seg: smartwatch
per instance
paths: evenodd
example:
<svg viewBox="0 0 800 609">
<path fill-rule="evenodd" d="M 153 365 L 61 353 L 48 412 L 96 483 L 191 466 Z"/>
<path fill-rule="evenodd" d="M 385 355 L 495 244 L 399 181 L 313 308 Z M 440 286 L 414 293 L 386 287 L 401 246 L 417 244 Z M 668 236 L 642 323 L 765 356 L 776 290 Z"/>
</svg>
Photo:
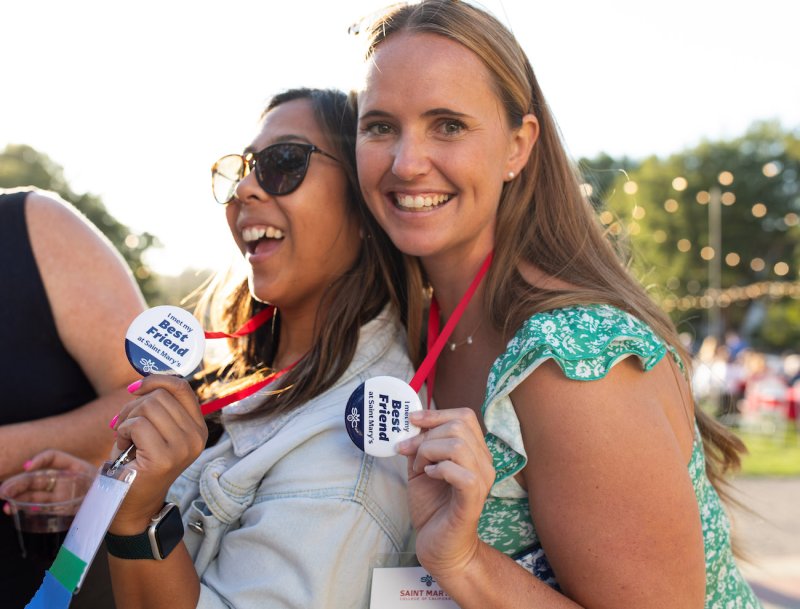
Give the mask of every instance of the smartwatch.
<svg viewBox="0 0 800 609">
<path fill-rule="evenodd" d="M 130 536 L 120 536 L 107 532 L 105 538 L 107 551 L 110 555 L 124 559 L 149 559 L 162 560 L 166 558 L 182 539 L 184 534 L 184 530 L 179 508 L 173 503 L 165 503 L 159 513 L 152 517 L 151 522 L 145 531 L 139 534 Z"/>
</svg>

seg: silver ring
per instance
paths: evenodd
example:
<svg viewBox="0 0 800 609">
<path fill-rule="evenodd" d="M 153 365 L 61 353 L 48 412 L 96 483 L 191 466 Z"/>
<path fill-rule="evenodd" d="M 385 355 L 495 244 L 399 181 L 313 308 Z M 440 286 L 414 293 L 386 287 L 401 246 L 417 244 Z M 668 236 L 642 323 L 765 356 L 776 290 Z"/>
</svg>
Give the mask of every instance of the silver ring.
<svg viewBox="0 0 800 609">
<path fill-rule="evenodd" d="M 44 491 L 49 493 L 53 491 L 56 485 L 56 477 L 54 476 L 50 476 L 48 483 Z"/>
</svg>

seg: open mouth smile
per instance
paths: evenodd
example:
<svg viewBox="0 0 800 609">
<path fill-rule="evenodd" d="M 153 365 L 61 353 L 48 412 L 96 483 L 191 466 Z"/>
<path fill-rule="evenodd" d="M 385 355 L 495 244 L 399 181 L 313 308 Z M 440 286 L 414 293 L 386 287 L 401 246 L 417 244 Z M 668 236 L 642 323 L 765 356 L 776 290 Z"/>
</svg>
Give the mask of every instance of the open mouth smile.
<svg viewBox="0 0 800 609">
<path fill-rule="evenodd" d="M 241 236 L 246 245 L 248 252 L 252 254 L 257 251 L 259 244 L 271 241 L 280 241 L 284 239 L 284 234 L 282 230 L 273 226 L 265 225 L 257 225 L 243 228 L 241 232 Z"/>
<path fill-rule="evenodd" d="M 448 194 L 418 194 L 414 195 L 398 193 L 394 193 L 394 202 L 397 207 L 406 211 L 426 211 L 438 207 L 451 199 L 452 195 Z"/>
</svg>

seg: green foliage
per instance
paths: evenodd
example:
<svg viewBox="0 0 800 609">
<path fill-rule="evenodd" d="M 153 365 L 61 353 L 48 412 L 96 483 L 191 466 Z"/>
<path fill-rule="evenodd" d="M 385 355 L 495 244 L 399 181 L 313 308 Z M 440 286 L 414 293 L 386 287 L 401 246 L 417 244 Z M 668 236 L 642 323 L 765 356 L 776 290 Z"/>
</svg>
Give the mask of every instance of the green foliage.
<svg viewBox="0 0 800 609">
<path fill-rule="evenodd" d="M 760 337 L 766 345 L 773 349 L 782 350 L 798 350 L 800 346 L 800 308 L 794 300 L 782 300 L 773 303 L 768 307 L 765 319 L 761 328 Z"/>
<path fill-rule="evenodd" d="M 0 188 L 8 188 L 32 186 L 58 193 L 62 198 L 70 202 L 88 218 L 112 243 L 126 260 L 148 301 L 157 297 L 157 286 L 150 270 L 142 261 L 142 255 L 150 247 L 156 244 L 156 238 L 148 233 L 135 234 L 109 214 L 100 198 L 89 193 L 78 194 L 73 191 L 65 180 L 62 167 L 55 163 L 47 156 L 26 145 L 9 145 L 0 155 Z"/>
<path fill-rule="evenodd" d="M 721 287 L 748 286 L 757 282 L 795 282 L 800 268 L 800 133 L 783 130 L 776 122 L 756 123 L 744 136 L 731 141 L 704 142 L 694 148 L 664 159 L 651 156 L 634 166 L 628 158 L 616 163 L 616 176 L 612 184 L 603 185 L 607 209 L 601 210 L 601 218 L 612 234 L 628 240 L 633 256 L 633 270 L 644 282 L 659 287 L 655 295 L 673 315 L 675 321 L 704 319 L 708 305 L 684 297 L 709 296 L 709 249 L 710 245 L 709 206 L 712 188 L 717 187 L 721 195 L 721 252 L 713 252 L 713 258 L 721 264 Z M 798 343 L 799 334 L 777 332 L 781 320 L 800 319 L 800 309 L 797 300 L 783 300 L 780 311 L 772 311 L 776 303 L 769 302 L 768 321 L 756 339 L 775 349 Z M 737 304 L 736 299 L 720 301 L 725 326 L 737 328 L 744 322 L 753 300 L 749 297 Z M 603 166 L 607 171 L 615 167 L 612 159 L 601 157 L 585 164 Z"/>
</svg>

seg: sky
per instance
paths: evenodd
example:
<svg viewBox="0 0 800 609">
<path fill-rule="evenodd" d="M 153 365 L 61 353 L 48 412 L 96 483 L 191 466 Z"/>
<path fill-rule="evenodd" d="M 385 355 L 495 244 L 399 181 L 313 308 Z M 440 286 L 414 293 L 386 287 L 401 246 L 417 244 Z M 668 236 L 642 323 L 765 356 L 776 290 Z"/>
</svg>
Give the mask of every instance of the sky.
<svg viewBox="0 0 800 609">
<path fill-rule="evenodd" d="M 155 233 L 164 246 L 149 253 L 147 260 L 157 273 L 176 274 L 187 268 L 225 268 L 235 255 L 222 208 L 214 202 L 210 190 L 210 166 L 223 154 L 240 151 L 252 140 L 261 108 L 274 93 L 293 86 L 329 86 L 347 88 L 357 85 L 363 41 L 347 33 L 348 26 L 386 6 L 386 0 L 240 0 L 236 2 L 167 0 L 121 3 L 98 0 L 0 2 L 0 58 L 0 150 L 10 143 L 30 145 L 60 164 L 73 191 L 98 194 L 115 217 L 135 231 Z M 530 0 L 486 0 L 481 4 L 512 29 L 527 53 L 573 158 L 591 157 L 601 152 L 627 157 L 666 156 L 710 139 L 735 138 L 756 120 L 779 120 L 785 128 L 800 129 L 800 57 L 796 49 L 800 4 L 794 0 L 673 0 L 659 3 L 623 0 L 542 2 Z"/>
</svg>

